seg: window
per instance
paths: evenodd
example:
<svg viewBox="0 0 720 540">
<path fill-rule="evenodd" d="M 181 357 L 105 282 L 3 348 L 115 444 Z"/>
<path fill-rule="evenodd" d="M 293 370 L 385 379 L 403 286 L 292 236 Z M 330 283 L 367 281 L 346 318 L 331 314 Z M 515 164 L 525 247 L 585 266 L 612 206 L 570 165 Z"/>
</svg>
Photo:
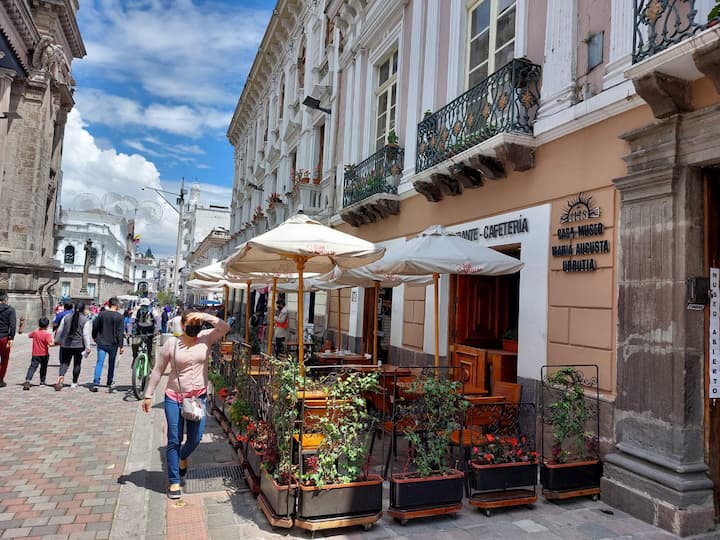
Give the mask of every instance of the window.
<svg viewBox="0 0 720 540">
<path fill-rule="evenodd" d="M 278 118 L 281 122 L 283 118 L 283 114 L 285 103 L 285 81 L 284 76 L 280 82 L 280 94 L 278 106 Z"/>
<path fill-rule="evenodd" d="M 376 102 L 377 106 L 376 119 L 376 149 L 379 150 L 386 144 L 388 133 L 395 128 L 396 101 L 397 99 L 397 80 L 398 52 L 394 51 L 378 68 L 378 86 L 376 92 L 377 97 Z"/>
<path fill-rule="evenodd" d="M 97 248 L 93 247 L 90 251 L 89 256 L 91 265 L 96 265 L 97 263 L 97 257 L 98 253 Z"/>
<path fill-rule="evenodd" d="M 74 264 L 75 256 L 75 249 L 72 245 L 68 245 L 64 250 L 64 263 L 67 264 Z"/>
<path fill-rule="evenodd" d="M 88 293 L 88 295 L 94 298 L 96 295 L 96 284 L 94 283 L 88 283 L 87 287 Z"/>
<path fill-rule="evenodd" d="M 70 295 L 70 291 L 71 283 L 68 281 L 63 281 L 61 284 L 61 297 L 69 297 Z"/>
<path fill-rule="evenodd" d="M 514 58 L 515 22 L 516 15 L 515 0 L 480 0 L 469 10 L 469 20 L 468 65 L 467 70 L 468 88 L 472 88 L 485 79 L 492 73 Z"/>
<path fill-rule="evenodd" d="M 589 72 L 603 62 L 603 52 L 604 32 L 601 31 L 592 35 L 587 41 L 588 53 L 588 66 L 587 71 Z"/>
<path fill-rule="evenodd" d="M 306 50 L 304 44 L 301 49 L 297 64 L 298 78 L 298 88 L 304 88 L 305 71 L 306 57 Z"/>
<path fill-rule="evenodd" d="M 147 272 L 146 270 L 142 270 L 141 277 L 142 279 L 143 277 L 143 279 L 147 277 Z"/>
</svg>

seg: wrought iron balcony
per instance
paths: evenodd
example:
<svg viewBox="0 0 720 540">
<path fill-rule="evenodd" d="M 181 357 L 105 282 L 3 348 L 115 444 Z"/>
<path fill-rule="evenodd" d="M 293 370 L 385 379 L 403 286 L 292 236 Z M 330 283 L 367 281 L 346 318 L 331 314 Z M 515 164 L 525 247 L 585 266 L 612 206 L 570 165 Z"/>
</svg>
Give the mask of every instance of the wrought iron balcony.
<svg viewBox="0 0 720 540">
<path fill-rule="evenodd" d="M 468 149 L 502 132 L 511 132 L 531 134 L 540 99 L 539 85 L 542 68 L 524 59 L 514 59 L 477 85 L 434 113 L 429 115 L 418 124 L 416 172 L 420 172 Z"/>
<path fill-rule="evenodd" d="M 382 193 L 397 194 L 397 178 L 402 173 L 404 158 L 404 149 L 397 146 L 388 145 L 358 164 L 347 168 L 344 175 L 343 207 L 345 208 L 376 194 Z"/>
<path fill-rule="evenodd" d="M 716 10 L 708 21 L 708 13 L 699 13 L 695 5 L 699 3 L 695 0 L 635 0 L 634 7 L 634 19 L 635 23 L 633 53 L 633 62 L 637 63 L 680 42 L 693 36 L 703 30 L 720 22 L 720 16 Z"/>
</svg>

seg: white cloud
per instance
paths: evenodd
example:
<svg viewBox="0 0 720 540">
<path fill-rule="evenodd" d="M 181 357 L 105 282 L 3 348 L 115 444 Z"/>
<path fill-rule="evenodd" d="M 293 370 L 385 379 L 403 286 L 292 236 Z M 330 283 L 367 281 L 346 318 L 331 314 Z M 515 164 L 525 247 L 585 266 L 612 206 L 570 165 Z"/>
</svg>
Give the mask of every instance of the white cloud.
<svg viewBox="0 0 720 540">
<path fill-rule="evenodd" d="M 87 72 L 131 84 L 139 83 L 145 91 L 158 97 L 185 103 L 221 103 L 232 107 L 238 97 L 245 76 L 252 62 L 270 16 L 270 11 L 243 7 L 241 2 L 226 2 L 208 1 L 197 5 L 190 0 L 151 0 L 123 3 L 116 0 L 96 0 L 83 3 L 82 8 L 78 13 L 88 54 L 86 58 L 76 64 L 81 73 Z M 107 39 L 112 35 L 112 45 Z"/>
<path fill-rule="evenodd" d="M 141 191 L 142 186 L 163 189 L 158 170 L 152 162 L 137 154 L 130 155 L 118 152 L 114 149 L 101 149 L 91 134 L 86 129 L 79 111 L 75 109 L 69 114 L 65 134 L 63 160 L 63 182 L 61 196 L 61 204 L 66 208 L 77 208 L 78 197 L 84 194 L 91 194 L 101 198 L 108 192 L 135 198 L 139 201 L 153 201 L 162 206 L 163 210 L 162 219 L 157 223 L 149 223 L 138 216 L 136 229 L 142 236 L 141 244 L 151 246 L 155 254 L 173 254 L 175 250 L 177 227 L 177 218 L 175 212 L 152 191 Z"/>
<path fill-rule="evenodd" d="M 199 138 L 210 132 L 224 131 L 230 123 L 232 112 L 219 110 L 208 107 L 195 108 L 187 105 L 163 105 L 154 103 L 144 107 L 140 102 L 125 97 L 108 94 L 96 89 L 80 90 L 76 92 L 77 107 L 83 112 L 83 116 L 88 122 L 113 126 L 130 126 L 155 129 L 173 134 Z"/>
</svg>

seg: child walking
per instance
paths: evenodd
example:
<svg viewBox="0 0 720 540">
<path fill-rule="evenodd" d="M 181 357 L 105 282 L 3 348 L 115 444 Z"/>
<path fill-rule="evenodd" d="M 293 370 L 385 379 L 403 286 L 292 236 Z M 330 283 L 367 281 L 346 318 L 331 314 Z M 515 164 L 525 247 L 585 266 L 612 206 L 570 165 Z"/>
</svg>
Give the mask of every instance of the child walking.
<svg viewBox="0 0 720 540">
<path fill-rule="evenodd" d="M 40 368 L 40 381 L 42 385 L 46 384 L 46 377 L 49 358 L 49 347 L 54 345 L 52 334 L 48 331 L 49 321 L 48 317 L 41 317 L 38 322 L 38 329 L 30 333 L 28 337 L 32 340 L 32 352 L 31 363 L 26 375 L 26 379 L 23 385 L 23 390 L 29 390 L 31 381 L 39 365 Z"/>
</svg>

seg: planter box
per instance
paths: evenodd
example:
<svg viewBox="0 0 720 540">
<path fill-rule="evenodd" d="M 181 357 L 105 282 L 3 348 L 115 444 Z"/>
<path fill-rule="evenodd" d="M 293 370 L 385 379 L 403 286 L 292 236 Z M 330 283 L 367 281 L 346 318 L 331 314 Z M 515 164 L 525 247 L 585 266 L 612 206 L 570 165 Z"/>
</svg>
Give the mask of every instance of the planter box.
<svg viewBox="0 0 720 540">
<path fill-rule="evenodd" d="M 543 463 L 541 470 L 541 483 L 544 489 L 550 491 L 571 491 L 589 488 L 599 487 L 602 474 L 602 463 L 599 459 L 590 461 L 559 464 L 553 464 Z"/>
<path fill-rule="evenodd" d="M 270 506 L 275 515 L 282 517 L 294 515 L 295 511 L 297 494 L 297 484 L 285 485 L 279 485 L 267 472 L 263 472 L 260 479 L 260 490 L 266 501 Z"/>
<path fill-rule="evenodd" d="M 255 478 L 260 478 L 260 465 L 264 459 L 265 455 L 264 453 L 260 453 L 252 446 L 254 445 L 248 443 L 246 446 L 246 458 L 248 466 Z"/>
<path fill-rule="evenodd" d="M 535 486 L 537 483 L 537 463 L 524 463 L 520 462 L 514 463 L 480 465 L 470 462 L 469 479 L 469 484 L 472 491 L 489 491 L 506 490 L 530 486 Z"/>
<path fill-rule="evenodd" d="M 518 352 L 518 340 L 506 339 L 502 338 L 502 350 L 510 352 Z"/>
<path fill-rule="evenodd" d="M 464 472 L 452 469 L 449 474 L 425 477 L 397 474 L 393 475 L 390 480 L 390 509 L 429 508 L 436 508 L 456 504 L 462 501 L 464 494 Z"/>
<path fill-rule="evenodd" d="M 318 519 L 348 517 L 361 515 L 376 514 L 382 511 L 382 488 L 383 478 L 377 475 L 369 475 L 368 480 L 344 484 L 327 485 L 320 489 L 313 486 L 299 486 L 297 517 L 304 519 Z"/>
</svg>

